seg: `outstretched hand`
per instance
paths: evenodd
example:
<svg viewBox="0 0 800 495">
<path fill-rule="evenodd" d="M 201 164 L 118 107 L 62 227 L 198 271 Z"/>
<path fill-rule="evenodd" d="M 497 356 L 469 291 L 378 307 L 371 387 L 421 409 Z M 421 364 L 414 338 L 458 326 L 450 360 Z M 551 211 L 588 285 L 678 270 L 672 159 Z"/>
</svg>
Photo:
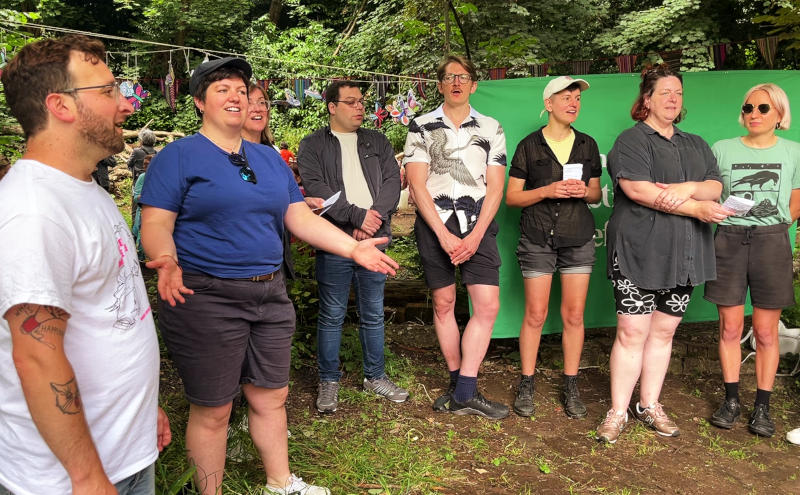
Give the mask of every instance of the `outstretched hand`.
<svg viewBox="0 0 800 495">
<path fill-rule="evenodd" d="M 394 276 L 399 265 L 398 263 L 377 248 L 376 246 L 388 243 L 388 237 L 382 237 L 378 238 L 372 238 L 359 241 L 351 253 L 352 259 L 357 263 L 367 269 L 374 272 L 378 272 Z"/>
<path fill-rule="evenodd" d="M 185 303 L 184 294 L 190 295 L 194 293 L 192 290 L 184 286 L 182 278 L 182 271 L 175 258 L 170 255 L 162 255 L 155 259 L 147 262 L 146 267 L 157 270 L 158 276 L 158 283 L 157 285 L 159 296 L 171 306 L 176 306 L 176 302 Z"/>
</svg>

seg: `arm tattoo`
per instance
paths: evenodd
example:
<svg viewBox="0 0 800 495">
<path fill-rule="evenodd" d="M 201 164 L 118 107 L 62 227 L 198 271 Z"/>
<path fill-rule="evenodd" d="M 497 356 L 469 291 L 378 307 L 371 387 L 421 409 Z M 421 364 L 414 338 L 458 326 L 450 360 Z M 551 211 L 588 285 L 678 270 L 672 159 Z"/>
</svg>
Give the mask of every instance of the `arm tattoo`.
<svg viewBox="0 0 800 495">
<path fill-rule="evenodd" d="M 49 383 L 54 394 L 56 399 L 56 407 L 64 414 L 77 414 L 82 410 L 82 405 L 79 391 L 74 377 L 62 385 L 54 382 Z"/>
<path fill-rule="evenodd" d="M 45 339 L 51 334 L 61 338 L 65 334 L 64 329 L 53 325 L 54 320 L 66 322 L 69 316 L 67 312 L 59 308 L 51 306 L 42 306 L 30 304 L 20 304 L 14 315 L 25 318 L 18 330 L 24 335 L 28 335 L 34 339 L 52 349 L 56 349 L 54 345 Z"/>
</svg>

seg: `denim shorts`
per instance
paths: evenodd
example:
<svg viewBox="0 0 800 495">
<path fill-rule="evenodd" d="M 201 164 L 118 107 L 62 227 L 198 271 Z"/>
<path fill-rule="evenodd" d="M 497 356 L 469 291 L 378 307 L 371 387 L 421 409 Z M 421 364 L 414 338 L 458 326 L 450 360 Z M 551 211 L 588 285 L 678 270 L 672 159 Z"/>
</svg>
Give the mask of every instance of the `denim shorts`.
<svg viewBox="0 0 800 495">
<path fill-rule="evenodd" d="M 549 240 L 546 245 L 541 246 L 529 240 L 526 236 L 521 235 L 516 252 L 523 278 L 535 278 L 543 275 L 552 274 L 557 270 L 563 274 L 591 274 L 596 259 L 594 239 L 590 239 L 587 243 L 581 246 L 555 248 Z"/>
<path fill-rule="evenodd" d="M 765 309 L 781 309 L 795 304 L 792 280 L 792 248 L 788 233 L 788 224 L 778 224 L 769 226 L 719 226 L 715 233 L 715 246 L 717 279 L 706 283 L 704 297 L 709 301 L 721 306 L 738 306 L 744 304 L 749 286 L 752 305 Z"/>
<path fill-rule="evenodd" d="M 194 404 L 211 407 L 228 404 L 238 393 L 240 384 L 245 383 L 264 388 L 277 389 L 288 385 L 291 346 L 295 325 L 295 311 L 287 295 L 283 275 L 279 269 L 272 280 L 257 282 L 216 278 L 206 274 L 184 272 L 184 286 L 193 290 L 195 294 L 185 296 L 186 302 L 172 307 L 163 301 L 159 302 L 159 327 L 170 356 L 182 379 L 188 400 Z"/>
</svg>

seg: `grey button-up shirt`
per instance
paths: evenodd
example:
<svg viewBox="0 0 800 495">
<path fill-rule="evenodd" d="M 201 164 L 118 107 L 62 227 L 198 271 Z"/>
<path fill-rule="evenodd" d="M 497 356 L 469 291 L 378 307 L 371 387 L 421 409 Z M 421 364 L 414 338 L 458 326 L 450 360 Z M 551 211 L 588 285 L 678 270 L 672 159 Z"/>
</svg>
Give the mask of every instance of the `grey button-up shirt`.
<svg viewBox="0 0 800 495">
<path fill-rule="evenodd" d="M 628 198 L 619 186 L 619 179 L 667 183 L 667 184 L 690 181 L 721 180 L 716 161 L 707 143 L 699 136 L 686 133 L 675 127 L 672 139 L 667 139 L 643 122 L 639 123 L 620 134 L 608 156 L 608 169 L 614 185 L 614 209 L 608 225 L 608 273 L 610 277 L 613 260 L 616 254 L 621 273 L 639 287 L 651 290 L 673 288 L 679 285 L 697 285 L 716 278 L 716 273 L 712 226 L 693 218 L 661 212 L 641 205 Z"/>
</svg>

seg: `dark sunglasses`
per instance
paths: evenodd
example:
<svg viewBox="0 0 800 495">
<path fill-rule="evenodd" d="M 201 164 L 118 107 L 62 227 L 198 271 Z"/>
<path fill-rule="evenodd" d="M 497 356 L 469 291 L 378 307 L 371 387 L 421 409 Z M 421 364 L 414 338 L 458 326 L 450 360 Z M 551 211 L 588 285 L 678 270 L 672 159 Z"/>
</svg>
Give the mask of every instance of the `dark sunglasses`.
<svg viewBox="0 0 800 495">
<path fill-rule="evenodd" d="M 231 164 L 235 166 L 240 167 L 239 172 L 240 177 L 245 181 L 257 184 L 257 181 L 255 173 L 249 165 L 244 151 L 244 147 L 242 147 L 242 154 L 233 152 L 228 155 L 228 158 Z"/>
<path fill-rule="evenodd" d="M 769 104 L 762 103 L 756 106 L 752 104 L 744 104 L 742 107 L 742 113 L 749 114 L 753 112 L 754 108 L 758 109 L 759 113 L 763 114 L 767 114 L 771 108 Z"/>
</svg>

